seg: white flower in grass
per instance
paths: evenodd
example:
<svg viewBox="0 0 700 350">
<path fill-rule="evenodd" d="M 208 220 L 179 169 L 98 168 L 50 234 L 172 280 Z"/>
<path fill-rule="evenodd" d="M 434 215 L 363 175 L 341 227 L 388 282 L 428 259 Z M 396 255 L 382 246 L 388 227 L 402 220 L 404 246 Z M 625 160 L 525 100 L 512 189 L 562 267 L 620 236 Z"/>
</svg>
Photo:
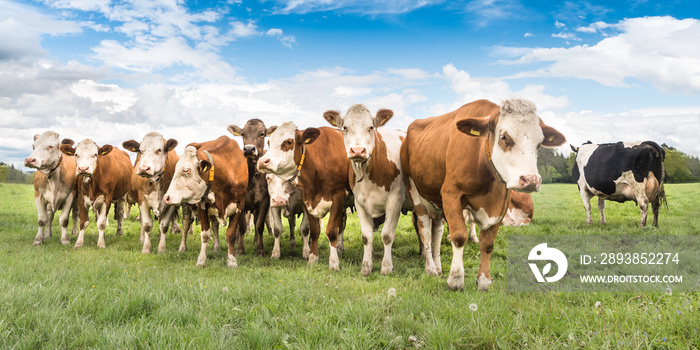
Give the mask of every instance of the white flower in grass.
<svg viewBox="0 0 700 350">
<path fill-rule="evenodd" d="M 602 303 L 599 301 L 598 301 L 595 303 L 595 307 L 598 308 L 602 307 Z"/>
<path fill-rule="evenodd" d="M 476 312 L 478 310 L 478 306 L 474 303 L 470 303 L 472 304 L 469 304 L 469 308 L 472 312 Z"/>
<path fill-rule="evenodd" d="M 229 291 L 228 287 L 223 287 L 222 290 L 224 293 L 230 292 Z"/>
<path fill-rule="evenodd" d="M 670 287 L 666 289 L 666 294 L 670 296 L 672 295 L 672 290 Z"/>
<path fill-rule="evenodd" d="M 387 293 L 388 297 L 392 298 L 395 297 L 396 297 L 396 289 L 392 287 L 388 289 Z"/>
</svg>

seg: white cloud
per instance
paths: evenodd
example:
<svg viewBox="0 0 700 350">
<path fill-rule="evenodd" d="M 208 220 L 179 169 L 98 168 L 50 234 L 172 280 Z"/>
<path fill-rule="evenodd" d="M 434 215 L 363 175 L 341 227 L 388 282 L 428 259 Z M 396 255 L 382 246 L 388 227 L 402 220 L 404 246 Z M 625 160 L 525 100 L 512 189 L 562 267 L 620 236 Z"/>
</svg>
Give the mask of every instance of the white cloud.
<svg viewBox="0 0 700 350">
<path fill-rule="evenodd" d="M 266 34 L 269 36 L 277 38 L 282 44 L 282 45 L 286 47 L 291 48 L 294 43 L 296 43 L 296 39 L 294 36 L 288 35 L 284 35 L 283 31 L 281 29 L 277 28 L 273 28 L 268 30 Z"/>
<path fill-rule="evenodd" d="M 553 37 L 568 40 L 580 41 L 581 39 L 576 36 L 575 34 L 566 32 L 561 32 L 563 33 L 558 33 L 550 35 Z"/>
<path fill-rule="evenodd" d="M 670 93 L 679 92 L 687 94 L 700 94 L 700 45 L 688 45 L 700 41 L 700 21 L 695 19 L 685 19 L 681 20 L 670 17 L 642 17 L 623 20 L 614 25 L 619 28 L 620 33 L 602 40 L 593 46 L 581 45 L 568 48 L 534 48 L 516 60 L 499 62 L 505 64 L 531 64 L 545 62 L 552 62 L 545 68 L 519 74 L 515 77 L 568 77 L 594 80 L 606 86 L 627 87 L 631 78 L 650 83 L 663 92 Z"/>
<path fill-rule="evenodd" d="M 557 20 L 555 22 L 555 26 L 558 28 L 562 28 L 566 27 L 566 24 L 562 23 Z"/>
<path fill-rule="evenodd" d="M 444 0 L 412 0 L 390 1 L 352 0 L 342 0 L 338 1 L 324 0 L 273 0 L 278 6 L 277 12 L 284 14 L 294 13 L 301 14 L 323 11 L 338 11 L 346 13 L 357 13 L 365 15 L 399 14 L 410 12 L 416 9 L 444 2 Z"/>
<path fill-rule="evenodd" d="M 452 89 L 459 97 L 457 100 L 463 103 L 463 101 L 472 101 L 480 99 L 488 99 L 495 103 L 498 103 L 503 100 L 516 97 L 529 99 L 537 105 L 539 110 L 560 109 L 569 105 L 569 99 L 565 96 L 551 96 L 544 93 L 545 86 L 539 85 L 528 85 L 520 91 L 513 91 L 508 83 L 502 79 L 489 77 L 479 78 L 472 77 L 467 71 L 458 70 L 453 64 L 449 64 L 443 67 L 443 73 L 445 77 L 449 82 Z"/>
<path fill-rule="evenodd" d="M 533 35 L 532 33 L 528 32 L 524 34 L 524 36 L 525 38 L 530 37 L 534 36 Z"/>
<path fill-rule="evenodd" d="M 613 27 L 613 28 L 617 26 L 613 25 L 601 21 L 590 24 L 589 26 L 583 27 L 577 27 L 576 30 L 580 32 L 589 33 L 596 33 L 599 31 Z"/>
</svg>

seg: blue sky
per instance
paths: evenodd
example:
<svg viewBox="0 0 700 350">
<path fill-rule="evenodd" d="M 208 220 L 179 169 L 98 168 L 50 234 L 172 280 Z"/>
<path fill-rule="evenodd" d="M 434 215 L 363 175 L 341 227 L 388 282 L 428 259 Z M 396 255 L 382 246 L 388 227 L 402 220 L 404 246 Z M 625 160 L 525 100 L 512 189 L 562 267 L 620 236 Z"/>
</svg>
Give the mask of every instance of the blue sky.
<svg viewBox="0 0 700 350">
<path fill-rule="evenodd" d="M 226 126 L 258 117 L 271 126 L 291 119 L 301 127 L 326 125 L 321 114 L 330 108 L 343 112 L 352 104 L 363 103 L 373 110 L 390 107 L 396 114 L 387 127 L 405 129 L 412 120 L 442 114 L 482 97 L 497 102 L 517 96 L 535 101 L 543 120 L 563 132 L 571 143 L 652 139 L 700 157 L 700 6 L 691 1 L 531 2 L 503 0 L 450 1 L 280 0 L 231 1 L 69 0 L 16 1 L 0 0 L 0 139 L 0 160 L 20 165 L 31 150 L 32 135 L 50 129 L 76 141 L 89 137 L 101 144 L 121 145 L 122 141 L 141 138 L 153 129 L 180 141 L 180 150 L 189 142 L 208 140 L 227 133 Z"/>
</svg>

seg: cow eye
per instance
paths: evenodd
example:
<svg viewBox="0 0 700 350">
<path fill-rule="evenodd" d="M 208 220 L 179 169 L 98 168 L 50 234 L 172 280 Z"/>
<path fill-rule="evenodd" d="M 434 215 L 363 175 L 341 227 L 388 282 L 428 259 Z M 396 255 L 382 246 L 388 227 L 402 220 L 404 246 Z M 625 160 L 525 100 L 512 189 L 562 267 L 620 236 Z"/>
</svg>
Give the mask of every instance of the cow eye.
<svg viewBox="0 0 700 350">
<path fill-rule="evenodd" d="M 163 151 L 161 149 L 157 149 L 155 153 L 156 155 L 157 153 L 157 155 L 161 153 Z"/>
<path fill-rule="evenodd" d="M 50 150 L 54 148 L 55 147 L 51 145 L 47 147 L 49 148 L 48 149 Z"/>
<path fill-rule="evenodd" d="M 347 131 L 349 129 L 345 126 L 343 126 L 342 129 L 343 131 Z"/>
<path fill-rule="evenodd" d="M 263 133 L 260 134 L 260 137 L 264 137 L 265 135 L 264 131 Z"/>
<path fill-rule="evenodd" d="M 374 130 L 374 126 L 370 126 L 369 129 L 370 131 Z"/>
</svg>

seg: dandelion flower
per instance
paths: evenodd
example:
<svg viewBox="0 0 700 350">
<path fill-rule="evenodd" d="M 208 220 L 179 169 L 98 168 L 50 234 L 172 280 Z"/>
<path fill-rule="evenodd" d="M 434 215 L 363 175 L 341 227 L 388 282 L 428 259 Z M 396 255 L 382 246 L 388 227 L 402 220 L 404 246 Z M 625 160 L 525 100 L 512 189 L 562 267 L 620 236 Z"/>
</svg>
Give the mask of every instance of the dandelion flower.
<svg viewBox="0 0 700 350">
<path fill-rule="evenodd" d="M 602 303 L 599 301 L 598 301 L 595 303 L 595 307 L 598 308 L 602 307 Z"/>
<path fill-rule="evenodd" d="M 472 304 L 469 304 L 469 308 L 472 312 L 476 312 L 478 310 L 478 306 L 474 303 L 470 303 Z"/>
<path fill-rule="evenodd" d="M 387 292 L 388 297 L 392 297 L 390 298 L 396 297 L 396 289 L 392 287 L 390 287 Z"/>
<path fill-rule="evenodd" d="M 672 290 L 671 288 L 667 288 L 666 290 L 666 294 L 670 296 L 672 295 Z"/>
<path fill-rule="evenodd" d="M 223 286 L 222 291 L 226 293 L 230 291 L 229 290 L 228 287 L 224 287 Z"/>
<path fill-rule="evenodd" d="M 416 342 L 417 340 L 418 339 L 414 336 L 413 335 L 409 336 L 408 340 L 411 342 Z"/>
</svg>

